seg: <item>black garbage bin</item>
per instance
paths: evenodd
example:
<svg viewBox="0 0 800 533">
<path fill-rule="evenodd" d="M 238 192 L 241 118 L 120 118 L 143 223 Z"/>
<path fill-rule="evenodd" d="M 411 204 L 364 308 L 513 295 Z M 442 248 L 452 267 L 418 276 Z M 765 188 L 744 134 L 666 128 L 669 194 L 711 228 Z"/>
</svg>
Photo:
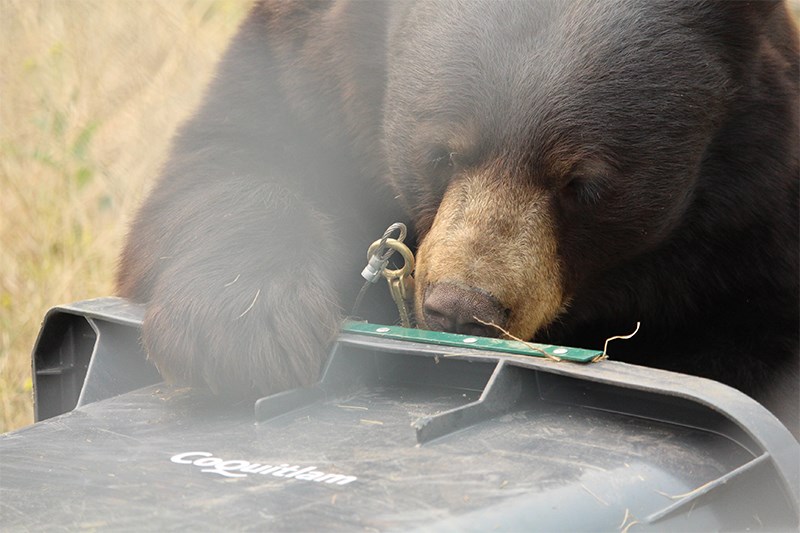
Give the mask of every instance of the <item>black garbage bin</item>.
<svg viewBox="0 0 800 533">
<path fill-rule="evenodd" d="M 322 379 L 313 388 L 288 391 L 248 404 L 227 405 L 198 391 L 166 387 L 139 348 L 142 308 L 121 299 L 105 298 L 55 308 L 48 313 L 34 351 L 34 365 L 37 424 L 0 436 L 0 517 L 4 529 L 37 531 L 45 529 L 153 530 L 386 531 L 754 531 L 797 530 L 800 483 L 800 446 L 778 420 L 751 398 L 710 380 L 609 361 L 590 363 L 596 352 L 547 345 L 533 350 L 519 343 L 359 323 L 347 324 L 335 344 Z M 561 359 L 535 357 L 542 350 Z"/>
</svg>

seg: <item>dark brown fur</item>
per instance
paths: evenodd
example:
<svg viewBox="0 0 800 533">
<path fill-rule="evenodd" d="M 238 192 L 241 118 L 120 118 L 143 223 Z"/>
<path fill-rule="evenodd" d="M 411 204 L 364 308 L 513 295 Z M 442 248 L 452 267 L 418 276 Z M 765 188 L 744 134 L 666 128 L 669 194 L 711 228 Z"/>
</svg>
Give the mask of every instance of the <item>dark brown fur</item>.
<svg viewBox="0 0 800 533">
<path fill-rule="evenodd" d="M 798 173 L 798 46 L 796 32 L 781 3 L 697 0 L 688 2 L 502 2 L 478 0 L 287 2 L 275 0 L 257 5 L 230 47 L 202 108 L 183 128 L 159 182 L 134 223 L 120 264 L 119 293 L 147 303 L 143 341 L 164 376 L 237 396 L 269 393 L 314 381 L 344 311 L 352 305 L 367 245 L 391 222 L 408 217 L 418 243 L 418 316 L 425 325 L 424 300 L 433 282 L 479 291 L 507 310 L 512 334 L 557 343 L 594 346 L 642 321 L 641 333 L 613 350 L 612 358 L 705 376 L 728 383 L 767 403 L 796 432 L 798 424 Z M 392 320 L 391 307 L 376 301 L 371 320 Z"/>
</svg>

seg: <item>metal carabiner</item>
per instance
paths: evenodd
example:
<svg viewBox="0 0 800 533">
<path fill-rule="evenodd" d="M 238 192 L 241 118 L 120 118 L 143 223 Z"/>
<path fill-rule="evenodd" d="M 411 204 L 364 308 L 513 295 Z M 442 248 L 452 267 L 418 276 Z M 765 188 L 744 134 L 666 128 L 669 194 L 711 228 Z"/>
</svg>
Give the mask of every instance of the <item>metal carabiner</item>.
<svg viewBox="0 0 800 533">
<path fill-rule="evenodd" d="M 393 278 L 400 278 L 411 274 L 415 267 L 415 262 L 413 254 L 409 248 L 400 241 L 392 238 L 380 239 L 374 242 L 368 249 L 368 259 L 372 258 L 381 246 L 400 253 L 404 260 L 404 264 L 400 269 L 391 270 L 385 267 L 381 272 L 384 277 L 388 279 Z M 388 259 L 388 254 L 384 254 Z"/>
<path fill-rule="evenodd" d="M 413 279 L 412 274 L 415 267 L 415 262 L 413 254 L 409 248 L 399 240 L 388 238 L 375 241 L 368 249 L 368 258 L 374 258 L 383 246 L 390 250 L 398 252 L 402 256 L 404 263 L 400 269 L 389 269 L 384 266 L 381 273 L 386 280 L 392 297 L 398 309 L 402 325 L 408 328 L 412 327 L 411 318 L 409 307 L 413 307 Z M 391 254 L 385 253 L 386 258 Z"/>
<path fill-rule="evenodd" d="M 407 234 L 407 229 L 405 224 L 397 222 L 388 227 L 381 238 L 370 246 L 368 254 L 368 263 L 362 271 L 361 276 L 370 283 L 376 283 L 378 279 L 388 263 L 390 257 L 396 250 L 396 248 L 385 246 L 391 235 L 395 230 L 399 230 L 399 235 L 396 241 L 402 243 Z"/>
</svg>

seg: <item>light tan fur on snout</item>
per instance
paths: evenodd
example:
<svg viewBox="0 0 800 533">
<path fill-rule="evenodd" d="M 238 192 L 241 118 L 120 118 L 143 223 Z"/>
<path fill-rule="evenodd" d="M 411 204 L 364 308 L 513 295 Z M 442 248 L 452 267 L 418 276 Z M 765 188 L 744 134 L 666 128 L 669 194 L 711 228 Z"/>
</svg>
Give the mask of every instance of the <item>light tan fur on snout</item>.
<svg viewBox="0 0 800 533">
<path fill-rule="evenodd" d="M 425 327 L 422 309 L 426 288 L 433 283 L 447 282 L 478 288 L 491 294 L 511 311 L 506 329 L 513 335 L 528 340 L 541 328 L 553 320 L 565 304 L 555 236 L 547 194 L 529 185 L 496 174 L 502 170 L 485 168 L 453 181 L 444 195 L 430 231 L 424 238 L 418 251 L 416 275 L 416 313 L 421 326 Z"/>
</svg>

